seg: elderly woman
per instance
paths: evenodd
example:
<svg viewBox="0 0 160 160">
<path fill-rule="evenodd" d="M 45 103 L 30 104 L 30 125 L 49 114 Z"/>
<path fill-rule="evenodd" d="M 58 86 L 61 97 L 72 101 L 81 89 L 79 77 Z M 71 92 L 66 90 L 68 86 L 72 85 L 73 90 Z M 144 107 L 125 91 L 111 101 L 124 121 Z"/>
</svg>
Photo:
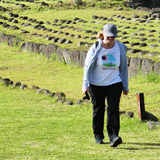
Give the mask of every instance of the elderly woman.
<svg viewBox="0 0 160 160">
<path fill-rule="evenodd" d="M 88 52 L 86 57 L 84 69 L 83 84 L 82 90 L 85 95 L 88 91 L 92 99 L 93 111 L 93 121 L 92 126 L 95 139 L 97 144 L 103 144 L 104 134 L 103 132 L 104 128 L 104 124 L 105 102 L 105 98 L 107 101 L 107 130 L 110 142 L 110 147 L 115 147 L 122 143 L 121 137 L 119 137 L 120 123 L 119 109 L 120 97 L 123 90 L 123 95 L 127 95 L 129 90 L 128 87 L 128 68 L 126 55 L 127 47 L 123 44 L 115 40 L 117 36 L 117 27 L 113 24 L 105 24 L 103 30 L 98 36 L 98 41 L 92 45 Z"/>
</svg>

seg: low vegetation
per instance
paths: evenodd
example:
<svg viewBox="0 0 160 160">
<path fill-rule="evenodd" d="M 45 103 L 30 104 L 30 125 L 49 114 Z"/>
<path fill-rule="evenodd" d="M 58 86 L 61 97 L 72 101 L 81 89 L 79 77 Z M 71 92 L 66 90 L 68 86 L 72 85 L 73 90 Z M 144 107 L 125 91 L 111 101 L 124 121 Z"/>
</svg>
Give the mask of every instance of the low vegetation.
<svg viewBox="0 0 160 160">
<path fill-rule="evenodd" d="M 53 159 L 122 159 L 130 159 L 135 160 L 140 158 L 143 159 L 159 159 L 159 127 L 153 130 L 149 130 L 147 123 L 141 122 L 138 116 L 138 109 L 136 97 L 136 92 L 143 92 L 145 99 L 145 107 L 147 111 L 159 118 L 160 112 L 159 106 L 160 102 L 159 98 L 160 94 L 160 87 L 158 78 L 157 76 L 157 81 L 153 74 L 154 79 L 153 81 L 143 76 L 135 77 L 129 80 L 129 85 L 130 91 L 128 96 L 121 96 L 121 111 L 130 112 L 134 112 L 134 117 L 130 118 L 124 115 L 121 115 L 121 129 L 120 134 L 123 139 L 123 144 L 115 149 L 109 147 L 109 143 L 105 129 L 105 145 L 96 145 L 93 137 L 91 124 L 92 122 L 92 108 L 91 103 L 76 105 L 68 105 L 68 106 L 56 102 L 55 99 L 48 96 L 35 94 L 35 91 L 28 89 L 20 90 L 22 89 L 11 87 L 13 86 L 5 87 L 0 82 L 0 111 L 1 122 L 0 127 L 1 136 L 0 159 L 10 159 L 14 160 L 27 159 L 42 159 L 46 160 Z M 36 85 L 42 88 L 50 89 L 52 91 L 63 91 L 68 99 L 74 100 L 75 102 L 83 97 L 81 90 L 83 71 L 82 69 L 78 67 L 61 64 L 55 60 L 50 61 L 46 59 L 41 55 L 25 53 L 10 47 L 4 44 L 0 44 L 1 53 L 0 56 L 0 74 L 2 78 L 9 78 L 15 82 L 19 81 L 26 84 L 31 88 L 32 85 Z"/>
<path fill-rule="evenodd" d="M 7 160 L 23 160 L 27 159 L 34 160 L 84 160 L 89 159 L 98 160 L 113 160 L 117 159 L 122 160 L 126 159 L 135 160 L 140 159 L 147 160 L 160 159 L 159 151 L 160 147 L 159 135 L 160 127 L 149 130 L 146 121 L 141 122 L 138 116 L 138 109 L 136 93 L 144 93 L 145 105 L 146 111 L 154 115 L 160 120 L 160 77 L 155 73 L 148 74 L 145 76 L 140 74 L 129 79 L 129 96 L 122 95 L 121 99 L 120 110 L 134 113 L 134 117 L 130 118 L 125 114 L 121 115 L 121 127 L 120 134 L 124 143 L 116 148 L 109 147 L 109 140 L 105 129 L 105 145 L 96 145 L 94 139 L 92 132 L 92 106 L 90 102 L 79 104 L 75 103 L 80 99 L 82 99 L 83 95 L 81 90 L 83 73 L 83 69 L 78 66 L 68 65 L 58 62 L 55 57 L 47 59 L 40 54 L 22 52 L 19 47 L 11 47 L 4 43 L 0 43 L 0 78 L 10 78 L 14 82 L 20 82 L 28 85 L 28 89 L 21 90 L 12 86 L 7 87 L 0 83 L 0 132 L 1 136 L 0 155 L 0 159 Z M 28 41 L 45 44 L 54 43 L 46 38 L 31 36 L 31 34 L 36 33 L 42 36 L 57 36 L 57 34 L 50 33 L 45 30 L 38 30 L 31 27 L 24 27 L 21 23 L 30 23 L 34 26 L 38 24 L 17 17 L 18 23 L 8 22 L 8 18 L 12 18 L 9 13 L 17 14 L 22 17 L 32 18 L 39 22 L 43 21 L 45 27 L 50 28 L 54 30 L 72 33 L 76 35 L 95 37 L 89 33 L 85 33 L 84 30 L 91 30 L 98 31 L 102 29 L 104 23 L 114 22 L 118 27 L 120 36 L 118 39 L 123 42 L 129 40 L 128 48 L 141 48 L 129 45 L 133 42 L 137 42 L 140 33 L 144 33 L 145 37 L 149 37 L 152 24 L 156 32 L 152 33 L 155 44 L 159 45 L 159 20 L 151 20 L 152 23 L 144 23 L 140 24 L 136 21 L 126 20 L 136 14 L 140 16 L 149 15 L 149 13 L 136 10 L 132 10 L 124 7 L 122 1 L 109 0 L 107 1 L 83 1 L 83 6 L 77 6 L 71 1 L 61 1 L 69 5 L 60 6 L 59 1 L 43 0 L 35 1 L 35 3 L 11 0 L 9 4 L 4 1 L 0 1 L 0 6 L 6 7 L 7 11 L 0 11 L 0 16 L 2 16 L 0 20 L 0 31 L 9 35 L 14 35 L 23 40 Z M 41 94 L 36 94 L 36 91 L 31 90 L 32 85 L 47 89 L 53 92 L 64 92 L 67 99 L 73 101 L 75 105 L 66 105 L 57 102 L 55 98 Z M 74 28 L 85 29 L 80 32 L 71 29 L 59 29 L 60 26 L 65 26 L 66 24 L 57 23 L 59 26 L 52 25 L 54 19 L 62 20 L 65 19 L 73 21 L 75 17 L 88 22 L 78 22 L 75 24 L 68 24 L 68 26 L 74 26 Z M 87 50 L 89 46 L 80 46 L 76 45 L 83 39 L 77 39 L 65 36 L 73 42 L 72 44 L 59 44 L 57 41 L 55 44 L 64 48 L 79 50 Z M 147 45 L 145 49 L 151 52 L 158 52 L 160 47 L 150 48 L 149 45 L 153 43 L 147 40 Z M 15 25 L 21 29 L 13 30 L 3 27 L 4 22 L 10 25 Z M 113 18 L 113 21 L 92 18 L 93 14 L 99 17 Z M 147 58 L 150 56 L 137 54 L 128 54 L 128 56 L 139 56 Z M 96 39 L 92 40 L 88 38 L 83 41 L 90 43 L 94 43 Z M 40 2 L 45 2 L 49 4 L 49 7 L 40 5 Z M 134 32 L 139 34 L 129 39 L 130 34 Z M 128 38 L 124 39 L 123 31 L 126 31 Z M 30 33 L 22 34 L 19 30 L 25 30 Z M 152 57 L 154 60 L 159 61 L 158 55 Z M 20 4 L 25 4 L 25 7 L 20 7 Z M 103 4 L 107 4 L 105 9 Z M 95 24 L 90 22 L 95 20 Z M 114 16 L 119 14 L 120 17 Z M 66 37 L 59 34 L 58 36 Z M 119 18 L 124 16 L 126 18 Z M 130 26 L 131 28 L 124 28 Z M 146 29 L 141 31 L 139 29 Z M 132 28 L 137 27 L 137 29 Z"/>
<path fill-rule="evenodd" d="M 67 48 L 73 50 L 87 51 L 92 44 L 96 41 L 96 37 L 97 33 L 103 29 L 103 24 L 108 23 L 112 23 L 116 24 L 118 28 L 119 34 L 118 40 L 126 44 L 129 49 L 134 49 L 138 51 L 133 53 L 128 52 L 128 57 L 137 57 L 153 59 L 155 61 L 159 61 L 159 41 L 160 35 L 159 24 L 159 20 L 156 16 L 144 11 L 130 9 L 126 8 L 122 5 L 124 1 L 84 1 L 85 4 L 91 5 L 92 3 L 96 4 L 91 7 L 81 5 L 77 5 L 81 8 L 65 8 L 66 4 L 72 4 L 72 6 L 76 6 L 75 1 L 63 1 L 59 7 L 52 4 L 59 4 L 59 1 L 44 1 L 49 5 L 42 5 L 42 1 L 32 3 L 30 2 L 17 2 L 13 0 L 12 3 L 6 3 L 0 2 L 0 5 L 8 9 L 4 12 L 0 11 L 1 16 L 0 19 L 0 31 L 8 35 L 13 35 L 24 41 L 34 42 L 47 45 L 53 43 L 62 48 Z M 56 37 L 57 38 L 72 42 L 67 44 L 56 41 L 55 42 Z M 105 6 L 108 8 L 98 8 L 97 5 L 101 3 L 101 6 Z M 19 4 L 25 4 L 25 7 L 20 7 Z M 66 25 L 67 20 L 72 21 Z M 139 50 L 141 50 L 145 52 L 139 53 Z M 138 18 L 133 17 L 136 15 Z M 95 15 L 97 18 L 93 18 Z M 10 25 L 7 28 L 6 25 Z M 19 27 L 16 30 L 15 27 Z M 154 52 L 154 54 L 149 54 Z M 80 44 L 83 42 L 83 45 Z M 139 43 L 135 45 L 135 43 Z"/>
</svg>

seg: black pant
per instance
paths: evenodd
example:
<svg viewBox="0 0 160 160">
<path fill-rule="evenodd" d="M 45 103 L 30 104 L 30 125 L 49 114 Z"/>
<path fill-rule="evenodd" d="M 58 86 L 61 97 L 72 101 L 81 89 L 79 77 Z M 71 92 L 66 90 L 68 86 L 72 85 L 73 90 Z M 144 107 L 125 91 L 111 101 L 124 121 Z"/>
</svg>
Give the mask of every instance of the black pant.
<svg viewBox="0 0 160 160">
<path fill-rule="evenodd" d="M 110 141 L 116 136 L 118 136 L 120 128 L 119 106 L 120 98 L 122 91 L 122 82 L 121 82 L 107 86 L 96 86 L 91 84 L 89 88 L 89 92 L 92 99 L 93 109 L 93 122 L 92 126 L 93 128 L 93 132 L 95 136 L 95 138 L 102 138 L 103 140 L 104 136 L 103 130 L 104 128 L 104 122 L 105 104 L 105 98 L 107 101 L 107 130 Z"/>
</svg>

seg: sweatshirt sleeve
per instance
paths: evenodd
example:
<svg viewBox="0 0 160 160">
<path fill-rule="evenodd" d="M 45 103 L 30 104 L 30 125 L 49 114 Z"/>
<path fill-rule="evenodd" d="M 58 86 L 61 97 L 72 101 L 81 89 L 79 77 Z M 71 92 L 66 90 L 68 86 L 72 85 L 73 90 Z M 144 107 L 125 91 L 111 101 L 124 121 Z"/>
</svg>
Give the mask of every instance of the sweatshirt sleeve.
<svg viewBox="0 0 160 160">
<path fill-rule="evenodd" d="M 89 77 L 90 75 L 89 74 L 90 70 L 89 72 L 90 68 L 91 62 L 93 54 L 95 51 L 95 44 L 93 44 L 88 51 L 86 56 L 84 68 L 83 81 L 82 89 L 83 88 L 88 88 L 90 84 L 89 83 Z"/>
<path fill-rule="evenodd" d="M 121 52 L 121 59 L 120 72 L 120 76 L 122 80 L 123 86 L 123 91 L 129 91 L 128 84 L 128 66 L 126 53 L 127 51 L 127 47 L 125 45 L 121 44 L 120 48 Z"/>
</svg>

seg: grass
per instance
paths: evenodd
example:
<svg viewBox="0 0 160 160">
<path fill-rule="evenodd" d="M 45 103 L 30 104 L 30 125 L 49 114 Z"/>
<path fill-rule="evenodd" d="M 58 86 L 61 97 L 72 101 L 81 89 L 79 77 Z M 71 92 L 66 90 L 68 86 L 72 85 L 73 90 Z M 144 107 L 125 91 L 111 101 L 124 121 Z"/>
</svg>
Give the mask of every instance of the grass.
<svg viewBox="0 0 160 160">
<path fill-rule="evenodd" d="M 28 85 L 28 89 L 21 90 L 12 86 L 6 87 L 0 83 L 0 133 L 1 137 L 0 144 L 0 159 L 7 160 L 23 160 L 27 159 L 34 160 L 92 160 L 116 160 L 122 160 L 126 159 L 133 160 L 156 160 L 160 159 L 159 151 L 160 145 L 159 127 L 153 130 L 148 129 L 147 123 L 140 121 L 138 117 L 138 109 L 136 97 L 137 92 L 143 92 L 144 94 L 146 111 L 150 112 L 160 119 L 160 85 L 159 76 L 155 73 L 144 76 L 140 75 L 129 79 L 129 96 L 121 96 L 120 111 L 134 112 L 134 119 L 121 114 L 121 127 L 120 134 L 124 143 L 116 148 L 110 148 L 107 133 L 105 128 L 105 145 L 96 145 L 94 139 L 92 132 L 92 106 L 90 103 L 77 105 L 76 101 L 82 98 L 83 95 L 81 90 L 83 74 L 83 69 L 79 67 L 58 62 L 54 56 L 49 60 L 40 54 L 21 52 L 18 47 L 13 48 L 4 44 L 0 44 L 0 77 L 5 78 L 9 78 L 15 82 L 19 81 Z M 17 13 L 22 16 L 26 16 L 40 20 L 52 22 L 55 18 L 60 19 L 73 19 L 76 17 L 89 21 L 93 20 L 91 15 L 106 16 L 110 18 L 114 15 L 123 15 L 128 18 L 135 14 L 142 16 L 149 13 L 135 10 L 125 9 L 117 12 L 116 7 L 111 9 L 98 9 L 101 5 L 100 1 L 95 8 L 91 7 L 94 1 L 90 1 L 90 9 L 82 8 L 78 10 L 66 10 L 66 7 L 61 10 L 56 9 L 54 10 L 44 7 L 40 8 L 39 4 L 23 2 L 15 2 L 18 3 L 24 3 L 32 9 L 21 9 L 15 4 L 4 3 L 0 2 L 0 5 L 6 7 L 11 11 L 5 12 L 0 12 L 1 15 L 8 17 L 9 12 Z M 74 105 L 66 105 L 57 103 L 55 98 L 43 95 L 39 95 L 30 89 L 34 85 L 50 90 L 52 92 L 63 91 L 66 95 L 67 99 L 74 101 Z M 0 25 L 0 31 L 8 34 L 15 35 L 24 40 L 47 44 L 52 43 L 45 39 L 33 37 L 29 35 L 23 35 L 16 31 L 5 29 Z M 132 25 L 137 26 L 137 30 L 144 27 L 146 30 L 145 34 L 148 36 L 150 28 L 150 24 L 140 25 L 136 25 L 137 22 L 130 22 L 114 18 L 116 25 L 118 25 L 120 30 L 124 26 Z M 93 27 L 97 27 L 96 31 L 100 31 L 105 21 L 96 20 L 97 24 L 87 23 L 79 23 L 74 27 L 79 27 L 85 29 L 89 29 Z M 87 47 L 77 47 L 78 40 L 74 39 L 74 43 L 67 48 L 74 49 L 87 50 Z M 48 32 L 25 27 L 31 33 L 36 32 L 39 34 L 48 34 Z M 75 34 L 80 34 L 85 37 L 87 33 L 68 30 Z M 155 29 L 158 29 L 159 24 L 153 21 Z M 128 35 L 136 30 L 128 29 Z M 47 26 L 57 30 L 59 30 L 59 27 Z M 136 41 L 134 39 L 125 39 L 131 42 Z M 27 22 L 20 19 L 17 20 L 21 23 Z M 150 52 L 158 50 L 148 48 Z M 137 54 L 132 54 L 128 56 L 140 56 Z M 24 29 L 20 24 L 16 24 L 22 29 Z M 45 1 L 51 5 L 52 1 Z M 117 2 L 110 0 L 111 4 Z M 160 58 L 154 57 L 155 61 Z M 58 45 L 62 47 L 67 47 L 64 45 Z M 158 35 L 154 34 L 155 39 Z M 13 24 L 3 20 L 11 25 Z M 87 39 L 88 42 L 94 42 Z M 121 0 L 118 4 L 121 5 Z M 56 3 L 57 1 L 52 2 Z"/>
<path fill-rule="evenodd" d="M 6 12 L 0 12 L 4 16 L 8 18 L 12 18 L 9 16 L 9 12 L 17 13 L 20 16 L 28 16 L 28 18 L 36 19 L 38 21 L 42 21 L 44 22 L 43 26 L 50 29 L 60 31 L 67 32 L 71 33 L 75 35 L 79 35 L 82 37 L 77 39 L 63 34 L 56 34 L 48 31 L 33 29 L 33 27 L 25 27 L 20 24 L 25 23 L 29 23 L 34 26 L 38 23 L 33 23 L 27 20 L 23 20 L 20 18 L 15 18 L 20 23 L 15 24 L 6 20 L 1 19 L 1 21 L 9 24 L 19 26 L 20 30 L 16 30 L 7 29 L 0 25 L 0 30 L 5 33 L 11 35 L 15 35 L 22 40 L 27 41 L 44 44 L 48 45 L 49 44 L 54 42 L 47 40 L 47 38 L 37 37 L 30 34 L 36 33 L 44 36 L 46 35 L 52 37 L 60 38 L 64 38 L 73 42 L 72 44 L 62 44 L 55 42 L 55 44 L 63 48 L 67 48 L 73 50 L 87 51 L 89 47 L 85 46 L 86 45 L 80 46 L 78 45 L 80 41 L 86 42 L 92 44 L 97 40 L 91 40 L 90 37 L 95 37 L 97 36 L 90 33 L 85 33 L 85 30 L 90 30 L 98 32 L 98 31 L 102 30 L 104 23 L 111 23 L 111 21 L 99 19 L 93 19 L 92 16 L 94 15 L 102 17 L 112 18 L 114 23 L 118 26 L 119 36 L 118 40 L 122 42 L 129 41 L 130 43 L 139 41 L 138 39 L 140 33 L 144 33 L 146 38 L 148 38 L 148 35 L 152 34 L 156 41 L 152 42 L 148 40 L 144 42 L 148 45 L 145 47 L 136 46 L 132 47 L 130 44 L 126 44 L 128 48 L 135 49 L 139 49 L 146 50 L 150 52 L 159 52 L 159 47 L 150 48 L 150 45 L 155 44 L 159 44 L 158 39 L 159 33 L 150 33 L 149 30 L 153 29 L 152 25 L 156 31 L 159 31 L 159 20 L 152 20 L 152 23 L 143 23 L 139 25 L 137 21 L 129 21 L 125 19 L 121 19 L 114 16 L 119 15 L 123 16 L 127 18 L 132 18 L 132 15 L 136 14 L 141 17 L 144 15 L 149 15 L 149 13 L 142 11 L 125 8 L 122 10 L 117 10 L 117 6 L 113 5 L 109 8 L 105 9 L 103 8 L 99 9 L 99 7 L 93 7 L 88 8 L 87 6 L 83 8 L 77 9 L 64 9 L 62 6 L 61 9 L 53 9 L 49 7 L 40 7 L 40 3 L 36 3 L 36 6 L 34 3 L 22 2 L 29 6 L 30 4 L 30 8 L 24 9 L 20 8 L 16 5 L 11 4 L 9 3 L 7 4 L 0 2 L 1 5 L 5 7 L 5 6 L 10 10 Z M 56 23 L 61 26 L 65 26 L 83 29 L 83 31 L 79 31 L 71 29 L 66 28 L 60 29 L 60 27 L 52 25 L 54 19 L 63 20 L 61 19 L 69 20 L 73 20 L 77 17 L 87 22 L 86 23 L 78 22 L 75 24 L 67 24 Z M 148 54 L 144 55 L 139 55 L 139 53 L 134 54 L 128 54 L 129 57 L 137 57 L 153 59 L 155 61 L 159 61 L 160 59 L 158 55 L 150 57 Z M 89 4 L 94 3 L 100 4 L 101 3 L 107 3 L 112 4 L 111 1 L 101 1 L 97 2 L 85 1 Z M 21 34 L 20 29 L 21 30 L 26 30 L 30 33 L 25 34 Z M 130 34 L 134 32 L 139 34 L 137 36 L 133 36 Z M 122 1 L 113 1 L 116 5 L 118 3 L 122 3 Z M 51 2 L 46 0 L 46 3 L 57 3 L 57 1 Z M 124 35 L 121 33 L 125 30 L 128 34 Z M 126 36 L 128 37 L 125 40 L 120 38 Z M 45 24 L 48 20 L 51 24 L 49 25 Z M 127 26 L 131 27 L 128 29 L 122 29 Z M 146 30 L 144 31 L 138 31 L 143 28 Z M 97 23 L 89 23 L 94 20 Z M 82 39 L 86 36 L 90 36 L 86 39 Z M 70 3 L 67 1 L 62 1 L 65 3 Z M 137 27 L 137 29 L 133 29 L 133 27 Z M 97 27 L 94 30 L 93 27 Z"/>
<path fill-rule="evenodd" d="M 120 135 L 123 139 L 123 144 L 115 148 L 110 148 L 107 134 L 105 129 L 105 145 L 97 145 L 95 144 L 91 126 L 92 120 L 92 108 L 91 104 L 76 105 L 68 106 L 55 102 L 55 99 L 47 96 L 37 94 L 29 89 L 21 90 L 10 86 L 6 87 L 0 84 L 0 117 L 1 121 L 0 126 L 1 139 L 0 152 L 0 159 L 13 160 L 29 159 L 33 160 L 40 159 L 38 160 L 71 159 L 77 160 L 94 159 L 107 159 L 111 160 L 118 159 L 120 160 L 127 159 L 135 160 L 140 159 L 152 160 L 153 159 L 157 160 L 160 158 L 159 153 L 160 146 L 159 135 L 160 127 L 151 131 L 145 122 L 141 122 L 138 117 L 138 109 L 136 99 L 136 91 L 140 92 L 144 92 L 145 100 L 146 110 L 159 118 L 160 113 L 159 104 L 160 88 L 159 82 L 149 82 L 145 77 L 141 78 L 140 77 L 129 79 L 130 86 L 129 84 L 130 91 L 128 96 L 121 96 L 121 110 L 126 112 L 130 111 L 134 111 L 134 118 L 129 118 L 125 116 L 121 115 L 121 128 Z M 15 82 L 20 81 L 32 86 L 32 84 L 56 91 L 64 91 L 69 99 L 74 99 L 75 101 L 82 97 L 81 87 L 83 72 L 82 68 L 61 64 L 55 60 L 47 60 L 41 55 L 25 53 L 1 43 L 0 46 L 1 51 L 0 58 L 0 77 L 5 78 L 9 78 Z"/>
</svg>

